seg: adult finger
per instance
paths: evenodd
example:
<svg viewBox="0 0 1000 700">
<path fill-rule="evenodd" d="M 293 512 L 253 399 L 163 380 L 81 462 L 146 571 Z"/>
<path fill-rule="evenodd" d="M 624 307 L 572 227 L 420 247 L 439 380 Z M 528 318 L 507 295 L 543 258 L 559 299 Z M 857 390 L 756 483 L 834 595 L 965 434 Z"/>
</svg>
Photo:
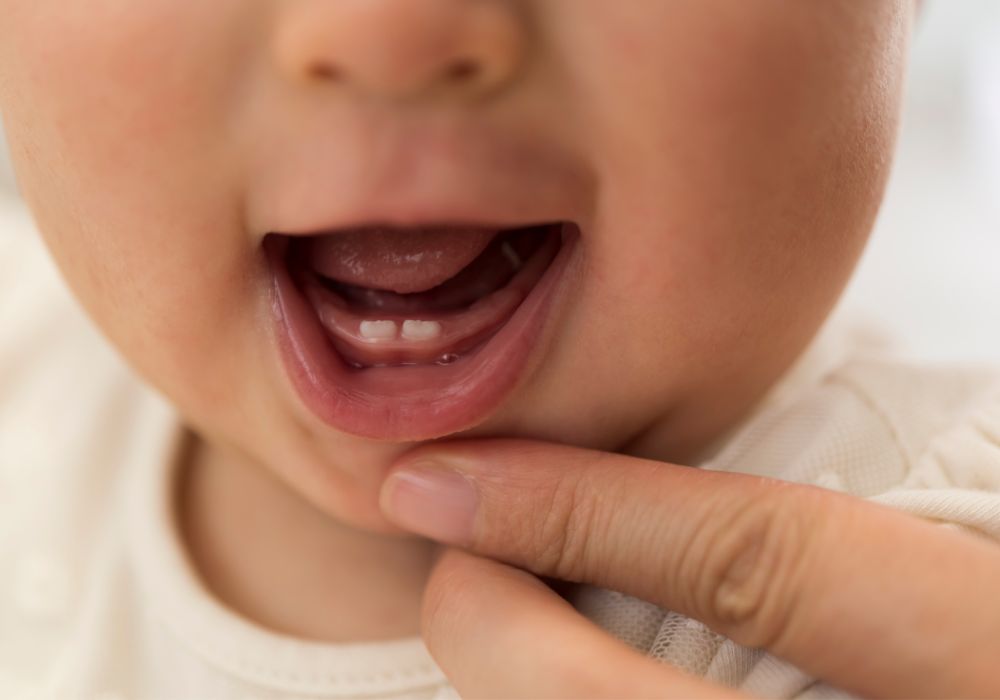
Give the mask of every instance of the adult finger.
<svg viewBox="0 0 1000 700">
<path fill-rule="evenodd" d="M 717 631 L 746 646 L 765 647 L 812 674 L 858 693 L 907 695 L 912 697 L 1000 694 L 1000 680 L 994 670 L 1000 654 L 1000 603 L 993 589 L 1000 578 L 1000 551 L 992 544 L 836 492 L 745 475 L 720 473 L 543 443 L 493 440 L 446 443 L 416 450 L 401 461 L 383 486 L 382 505 L 387 515 L 405 528 L 548 576 L 620 590 L 703 621 Z"/>
<path fill-rule="evenodd" d="M 643 656 L 588 621 L 533 575 L 500 563 L 452 549 L 440 557 L 425 592 L 422 622 L 424 639 L 432 655 L 463 698 L 712 698 L 734 698 L 732 691 L 695 678 Z"/>
</svg>

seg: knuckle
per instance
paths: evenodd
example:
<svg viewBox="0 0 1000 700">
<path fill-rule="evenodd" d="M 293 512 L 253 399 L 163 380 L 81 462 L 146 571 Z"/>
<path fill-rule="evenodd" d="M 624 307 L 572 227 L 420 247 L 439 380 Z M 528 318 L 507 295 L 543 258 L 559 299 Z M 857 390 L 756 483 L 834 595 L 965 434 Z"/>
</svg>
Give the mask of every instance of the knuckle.
<svg viewBox="0 0 1000 700">
<path fill-rule="evenodd" d="M 539 511 L 519 519 L 522 523 L 521 539 L 530 558 L 530 565 L 536 572 L 566 580 L 579 580 L 585 573 L 588 555 L 594 544 L 595 524 L 599 511 L 589 475 L 589 466 L 580 465 L 579 469 L 557 474 L 542 475 L 543 483 L 539 485 L 530 507 Z"/>
<path fill-rule="evenodd" d="M 580 548 L 584 539 L 579 529 L 585 526 L 585 501 L 581 501 L 579 487 L 569 479 L 561 478 L 556 481 L 547 495 L 545 502 L 547 509 L 541 519 L 541 526 L 532 533 L 534 550 L 539 564 L 545 571 L 558 578 L 570 579 L 578 569 L 581 556 Z"/>
<path fill-rule="evenodd" d="M 741 644 L 754 647 L 774 647 L 787 632 L 795 614 L 796 594 L 819 535 L 809 490 L 800 487 L 784 488 L 771 486 L 756 498 L 742 498 L 728 518 L 705 530 L 706 534 L 698 549 L 702 552 L 693 579 L 697 596 L 696 609 L 705 615 L 705 620 Z"/>
</svg>

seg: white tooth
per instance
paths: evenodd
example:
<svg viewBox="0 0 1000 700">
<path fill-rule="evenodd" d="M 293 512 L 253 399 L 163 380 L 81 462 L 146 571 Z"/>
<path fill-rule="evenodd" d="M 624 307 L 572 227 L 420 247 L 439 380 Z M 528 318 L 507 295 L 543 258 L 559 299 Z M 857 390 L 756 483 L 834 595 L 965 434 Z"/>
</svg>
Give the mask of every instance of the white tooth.
<svg viewBox="0 0 1000 700">
<path fill-rule="evenodd" d="M 360 323 L 360 335 L 367 340 L 385 340 L 397 338 L 397 326 L 396 322 L 389 320 L 377 320 L 369 321 L 367 320 Z"/>
<path fill-rule="evenodd" d="M 516 271 L 521 267 L 522 263 L 521 258 L 508 241 L 504 241 L 501 246 L 501 251 L 511 264 L 511 265 Z"/>
<path fill-rule="evenodd" d="M 429 340 L 437 338 L 442 333 L 442 328 L 440 323 L 435 321 L 405 320 L 402 326 L 402 336 L 404 339 L 417 341 Z"/>
</svg>

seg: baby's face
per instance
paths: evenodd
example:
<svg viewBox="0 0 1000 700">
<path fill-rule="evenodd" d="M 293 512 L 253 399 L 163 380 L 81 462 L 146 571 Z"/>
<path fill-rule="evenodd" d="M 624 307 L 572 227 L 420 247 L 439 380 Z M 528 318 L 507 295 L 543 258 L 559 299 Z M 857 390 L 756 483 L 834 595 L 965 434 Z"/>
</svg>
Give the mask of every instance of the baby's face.
<svg viewBox="0 0 1000 700">
<path fill-rule="evenodd" d="M 743 414 L 805 346 L 841 292 L 872 225 L 890 159 L 912 9 L 909 1 L 557 0 L 97 0 L 0 0 L 0 102 L 21 187 L 60 267 L 85 308 L 140 372 L 169 396 L 209 444 L 238 450 L 332 515 L 364 527 L 387 528 L 376 513 L 376 489 L 390 459 L 414 442 L 455 434 L 528 436 L 676 459 L 687 458 Z"/>
</svg>

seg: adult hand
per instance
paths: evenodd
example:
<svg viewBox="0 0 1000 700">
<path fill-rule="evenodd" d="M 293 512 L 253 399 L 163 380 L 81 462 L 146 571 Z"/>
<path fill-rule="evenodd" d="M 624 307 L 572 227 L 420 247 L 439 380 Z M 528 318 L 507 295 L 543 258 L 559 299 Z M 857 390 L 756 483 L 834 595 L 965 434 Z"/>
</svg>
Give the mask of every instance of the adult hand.
<svg viewBox="0 0 1000 700">
<path fill-rule="evenodd" d="M 462 549 L 449 549 L 437 564 L 425 594 L 423 633 L 431 653 L 463 697 L 733 697 L 736 693 L 645 657 L 599 629 L 529 573 L 618 590 L 696 619 L 742 645 L 765 648 L 826 682 L 861 695 L 921 697 L 1000 697 L 1000 548 L 987 540 L 937 526 L 882 506 L 823 489 L 745 475 L 713 472 L 618 455 L 527 441 L 487 440 L 445 443 L 416 449 L 395 465 L 382 490 L 382 510 L 401 527 Z"/>
</svg>

